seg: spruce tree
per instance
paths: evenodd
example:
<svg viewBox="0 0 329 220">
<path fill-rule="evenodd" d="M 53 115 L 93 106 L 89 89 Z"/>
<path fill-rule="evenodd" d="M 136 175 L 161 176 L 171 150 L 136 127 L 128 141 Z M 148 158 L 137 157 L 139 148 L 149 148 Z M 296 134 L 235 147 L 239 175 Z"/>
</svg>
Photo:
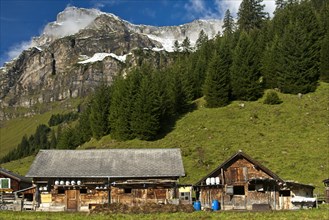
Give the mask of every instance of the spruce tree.
<svg viewBox="0 0 329 220">
<path fill-rule="evenodd" d="M 110 115 L 109 120 L 111 127 L 111 134 L 115 139 L 122 140 L 126 140 L 133 139 L 134 136 L 131 130 L 131 126 L 132 114 L 134 106 L 133 107 L 136 97 L 136 96 L 140 83 L 142 77 L 140 72 L 137 68 L 128 74 L 126 78 L 120 77 L 116 78 L 114 83 L 113 88 L 111 103 L 110 110 L 111 114 Z"/>
<path fill-rule="evenodd" d="M 281 42 L 278 46 L 278 51 L 280 55 L 278 58 L 278 86 L 282 92 L 295 94 L 300 93 L 307 93 L 315 90 L 319 76 L 320 46 L 319 44 L 321 35 L 319 25 L 313 11 L 308 2 L 303 2 L 298 5 L 298 4 L 291 8 L 293 17 L 290 18 L 290 23 L 285 28 L 282 38 L 280 38 Z"/>
<path fill-rule="evenodd" d="M 239 41 L 234 51 L 232 60 L 231 75 L 231 80 L 232 94 L 235 99 L 249 101 L 256 100 L 262 96 L 263 92 L 263 88 L 262 79 L 260 71 L 260 64 L 257 59 L 254 58 L 258 56 L 259 50 L 256 43 L 252 38 L 248 33 L 243 31 L 240 35 Z"/>
<path fill-rule="evenodd" d="M 320 78 L 322 81 L 329 82 L 329 33 L 328 31 L 322 41 L 321 48 L 320 66 Z"/>
<path fill-rule="evenodd" d="M 199 34 L 198 38 L 196 42 L 196 48 L 199 49 L 200 49 L 202 45 L 208 41 L 208 36 L 204 31 L 203 29 L 202 29 Z"/>
<path fill-rule="evenodd" d="M 184 53 L 188 53 L 192 51 L 190 40 L 187 36 L 183 41 L 181 45 L 182 49 L 182 50 Z"/>
<path fill-rule="evenodd" d="M 134 137 L 143 140 L 151 140 L 155 138 L 160 127 L 160 123 L 159 119 L 160 115 L 160 107 L 159 98 L 157 95 L 157 89 L 152 76 L 152 72 L 144 73 L 134 102 L 134 106 L 132 114 L 131 125 L 131 129 L 133 133 Z M 147 71 L 145 68 L 143 71 Z"/>
<path fill-rule="evenodd" d="M 265 87 L 275 89 L 273 88 L 278 88 L 278 72 L 279 68 L 283 65 L 280 58 L 281 55 L 278 50 L 280 40 L 277 34 L 272 41 L 272 42 L 268 43 L 267 47 L 265 49 L 264 54 L 262 60 L 262 72 L 264 76 L 264 79 Z"/>
<path fill-rule="evenodd" d="M 261 4 L 263 0 L 243 0 L 240 5 L 238 13 L 238 19 L 237 23 L 239 28 L 239 30 L 248 32 L 253 29 L 257 29 L 261 28 L 262 25 L 264 20 L 268 17 L 268 14 L 264 12 L 264 7 L 266 6 Z"/>
<path fill-rule="evenodd" d="M 207 103 L 206 106 L 210 108 L 224 106 L 228 104 L 230 99 L 230 68 L 232 60 L 231 59 L 231 54 L 230 45 L 228 37 L 224 37 L 220 45 L 218 53 L 217 51 L 212 58 L 208 67 L 207 74 L 204 86 L 204 91 L 205 99 Z"/>
<path fill-rule="evenodd" d="M 174 52 L 180 52 L 180 45 L 177 39 L 176 41 L 175 39 L 173 47 Z"/>
<path fill-rule="evenodd" d="M 97 139 L 98 140 L 103 136 L 109 133 L 109 126 L 108 122 L 110 103 L 110 87 L 104 83 L 102 83 L 96 90 L 91 102 L 90 118 L 90 126 L 92 131 L 93 137 Z"/>
<path fill-rule="evenodd" d="M 89 141 L 92 136 L 92 132 L 90 124 L 89 116 L 91 111 L 91 106 L 90 101 L 84 108 L 80 114 L 78 123 L 78 127 L 77 125 L 80 134 L 81 140 L 81 142 L 84 142 Z M 57 137 L 60 136 L 60 132 L 58 129 L 57 136 Z M 59 127 L 58 127 L 59 129 L 61 128 Z"/>
<path fill-rule="evenodd" d="M 280 10 L 285 8 L 286 4 L 286 1 L 284 0 L 275 0 L 276 10 L 275 8 L 275 13 L 276 13 Z"/>
<path fill-rule="evenodd" d="M 223 34 L 226 35 L 230 35 L 234 32 L 235 26 L 234 20 L 231 14 L 229 9 L 227 9 L 225 13 L 224 19 L 223 22 L 224 22 L 222 27 L 223 31 Z"/>
</svg>

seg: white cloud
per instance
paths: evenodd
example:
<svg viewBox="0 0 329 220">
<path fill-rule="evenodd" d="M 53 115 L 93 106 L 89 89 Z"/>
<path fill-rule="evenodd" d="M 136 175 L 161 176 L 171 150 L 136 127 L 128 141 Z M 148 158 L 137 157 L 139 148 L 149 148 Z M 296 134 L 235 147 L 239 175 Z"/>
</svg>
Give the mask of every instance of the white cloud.
<svg viewBox="0 0 329 220">
<path fill-rule="evenodd" d="M 213 18 L 214 16 L 213 12 L 212 11 L 208 6 L 207 8 L 204 0 L 189 0 L 188 3 L 185 4 L 184 7 L 186 9 L 187 13 L 186 15 L 188 19 L 207 18 Z"/>
<path fill-rule="evenodd" d="M 6 57 L 7 55 L 8 60 L 11 60 L 19 56 L 23 50 L 25 50 L 31 47 L 32 44 L 31 41 L 24 41 L 22 42 L 17 44 L 12 46 L 12 47 L 9 48 L 9 51 L 6 52 Z"/>
<path fill-rule="evenodd" d="M 56 37 L 62 37 L 74 34 L 78 32 L 80 30 L 86 27 L 101 13 L 99 10 L 95 9 L 91 9 L 85 10 L 74 7 L 67 7 L 64 11 L 59 14 L 56 22 L 53 22 L 47 25 L 46 26 L 43 31 L 43 34 Z"/>
<path fill-rule="evenodd" d="M 231 14 L 233 17 L 237 17 L 237 14 L 242 0 L 215 0 L 215 4 L 220 15 L 223 17 L 227 9 L 229 9 Z M 265 5 L 264 11 L 269 13 L 272 18 L 273 14 L 273 13 L 275 9 L 275 0 L 264 0 L 261 4 Z"/>
<path fill-rule="evenodd" d="M 231 13 L 232 16 L 236 18 L 242 0 L 213 0 L 213 2 L 212 2 L 215 6 L 215 8 L 214 8 L 210 6 L 210 2 L 206 0 L 189 0 L 189 2 L 184 5 L 184 7 L 187 12 L 187 18 L 191 19 L 204 18 L 202 19 L 217 18 L 223 18 L 227 9 L 229 9 Z M 275 0 L 264 0 L 261 4 L 265 4 L 265 9 L 263 9 L 271 15 L 269 16 L 273 16 L 273 12 L 275 9 Z"/>
<path fill-rule="evenodd" d="M 120 2 L 121 1 L 111 0 L 93 0 L 91 1 L 92 7 L 92 8 L 101 9 L 107 6 L 112 6 L 116 4 L 119 4 Z"/>
<path fill-rule="evenodd" d="M 227 9 L 229 9 L 231 14 L 233 17 L 237 17 L 237 13 L 239 9 L 240 5 L 242 1 L 243 0 L 215 0 L 215 4 L 219 15 L 223 18 Z"/>
</svg>

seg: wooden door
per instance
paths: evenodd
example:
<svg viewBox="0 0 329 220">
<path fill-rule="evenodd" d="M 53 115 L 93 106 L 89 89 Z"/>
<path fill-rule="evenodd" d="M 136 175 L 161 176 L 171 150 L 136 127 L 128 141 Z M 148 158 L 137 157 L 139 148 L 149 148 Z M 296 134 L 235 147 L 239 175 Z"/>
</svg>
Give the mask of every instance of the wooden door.
<svg viewBox="0 0 329 220">
<path fill-rule="evenodd" d="M 66 190 L 67 205 L 66 209 L 69 211 L 76 211 L 78 210 L 79 196 L 79 190 Z"/>
</svg>

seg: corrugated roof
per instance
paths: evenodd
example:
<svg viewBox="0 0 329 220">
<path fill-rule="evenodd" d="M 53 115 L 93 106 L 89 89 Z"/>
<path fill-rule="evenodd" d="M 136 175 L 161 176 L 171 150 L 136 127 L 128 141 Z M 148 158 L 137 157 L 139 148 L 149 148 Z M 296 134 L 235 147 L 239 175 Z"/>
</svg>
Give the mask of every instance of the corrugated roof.
<svg viewBox="0 0 329 220">
<path fill-rule="evenodd" d="M 29 170 L 26 176 L 29 177 L 177 177 L 185 175 L 180 149 L 105 149 L 101 150 L 40 150 Z"/>
</svg>

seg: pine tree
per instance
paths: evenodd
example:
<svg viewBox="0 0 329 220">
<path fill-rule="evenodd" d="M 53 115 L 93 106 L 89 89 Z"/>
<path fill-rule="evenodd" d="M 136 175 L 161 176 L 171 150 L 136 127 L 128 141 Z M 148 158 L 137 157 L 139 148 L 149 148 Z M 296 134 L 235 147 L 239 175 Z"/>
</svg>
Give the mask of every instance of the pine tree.
<svg viewBox="0 0 329 220">
<path fill-rule="evenodd" d="M 329 33 L 328 31 L 322 41 L 321 48 L 320 66 L 320 79 L 326 82 L 329 82 Z"/>
<path fill-rule="evenodd" d="M 196 48 L 199 49 L 200 49 L 202 45 L 208 41 L 208 36 L 204 31 L 203 29 L 202 29 L 199 34 L 198 38 L 196 42 Z"/>
<path fill-rule="evenodd" d="M 97 139 L 98 140 L 103 136 L 109 133 L 109 127 L 108 120 L 109 116 L 110 100 L 110 87 L 103 83 L 96 89 L 94 96 L 93 94 L 93 96 L 91 104 L 90 118 L 90 126 L 92 131 L 93 137 Z"/>
<path fill-rule="evenodd" d="M 319 13 L 320 23 L 323 35 L 322 41 L 321 43 L 320 62 L 320 79 L 326 82 L 329 82 L 329 15 L 328 17 L 329 11 L 329 2 L 327 1 L 323 1 L 321 5 L 321 9 Z"/>
<path fill-rule="evenodd" d="M 136 98 L 134 102 L 134 106 L 132 114 L 131 129 L 135 137 L 142 140 L 151 140 L 155 138 L 160 127 L 160 119 L 159 121 L 160 113 L 160 107 L 159 98 L 157 95 L 157 90 L 156 85 L 153 80 L 152 73 L 150 72 L 144 72 L 143 76 Z M 143 71 L 147 71 L 145 68 Z"/>
<path fill-rule="evenodd" d="M 80 136 L 81 138 L 81 142 L 83 143 L 87 141 L 89 141 L 92 136 L 92 132 L 89 118 L 91 110 L 91 105 L 89 101 L 88 103 L 84 108 L 80 114 L 77 128 L 79 131 Z M 60 132 L 58 129 L 57 136 L 57 137 L 60 136 Z M 58 127 L 59 129 L 62 127 Z"/>
<path fill-rule="evenodd" d="M 226 37 L 224 37 L 221 42 L 219 49 L 212 58 L 209 65 L 207 72 L 207 76 L 205 81 L 204 90 L 205 99 L 207 103 L 206 106 L 211 108 L 224 106 L 228 104 L 230 99 L 230 68 L 232 60 L 231 59 L 231 53 L 229 39 Z"/>
<path fill-rule="evenodd" d="M 180 45 L 177 39 L 176 41 L 175 39 L 173 47 L 174 52 L 180 52 Z"/>
<path fill-rule="evenodd" d="M 223 29 L 223 34 L 226 35 L 230 35 L 234 32 L 235 28 L 235 25 L 234 20 L 231 14 L 229 9 L 227 9 L 225 13 L 224 19 L 223 22 L 224 22 L 222 27 Z"/>
<path fill-rule="evenodd" d="M 258 56 L 259 50 L 255 41 L 257 41 L 252 39 L 251 35 L 245 32 L 241 32 L 240 36 L 239 41 L 234 51 L 232 61 L 231 74 L 231 78 L 232 94 L 235 99 L 249 101 L 256 100 L 262 96 L 263 92 L 262 78 L 260 71 L 260 64 L 257 59 L 254 58 Z"/>
<path fill-rule="evenodd" d="M 278 58 L 278 86 L 282 92 L 295 94 L 300 93 L 307 93 L 315 90 L 319 76 L 320 46 L 319 44 L 321 35 L 319 25 L 313 11 L 308 2 L 304 2 L 295 5 L 289 10 L 293 10 L 292 17 L 290 18 L 290 22 L 285 29 L 278 48 L 278 52 L 280 55 Z"/>
<path fill-rule="evenodd" d="M 55 149 L 57 145 L 57 138 L 55 132 L 55 130 L 53 130 L 51 131 L 50 142 L 50 147 L 48 148 L 52 149 Z"/>
<path fill-rule="evenodd" d="M 276 10 L 275 8 L 275 13 L 276 13 L 280 10 L 285 8 L 286 4 L 286 1 L 284 0 L 275 0 Z"/>
<path fill-rule="evenodd" d="M 278 36 L 276 35 L 271 43 L 269 43 L 265 49 L 264 54 L 262 60 L 262 70 L 264 77 L 264 79 L 265 87 L 275 89 L 273 88 L 278 88 L 278 70 L 283 64 L 282 65 L 281 60 L 279 57 L 281 56 L 278 50 L 279 44 L 280 41 Z"/>
<path fill-rule="evenodd" d="M 142 76 L 141 76 L 140 70 L 136 69 L 129 73 L 125 79 L 121 77 L 117 78 L 114 83 L 113 88 L 111 104 L 110 110 L 111 114 L 110 115 L 109 120 L 111 127 L 111 134 L 115 139 L 122 140 L 128 140 L 134 138 L 133 134 L 131 130 L 131 126 L 132 114 L 137 92 L 139 87 Z"/>
<path fill-rule="evenodd" d="M 268 14 L 264 12 L 264 7 L 266 6 L 261 4 L 263 0 L 243 0 L 240 5 L 238 13 L 238 19 L 237 23 L 240 30 L 249 32 L 251 30 L 256 28 L 257 29 L 261 28 L 262 25 L 264 20 L 268 17 Z"/>
<path fill-rule="evenodd" d="M 187 110 L 190 103 L 193 99 L 194 95 L 194 80 L 191 73 L 191 68 L 190 61 L 188 56 L 184 56 L 184 57 L 179 58 L 176 62 L 173 68 L 174 73 L 177 75 L 176 82 L 175 81 L 176 87 L 176 93 L 177 97 L 176 102 L 178 107 L 178 111 L 180 112 L 184 112 Z"/>
<path fill-rule="evenodd" d="M 188 53 L 192 51 L 190 40 L 187 36 L 183 41 L 181 45 L 182 49 L 182 50 L 184 53 Z"/>
</svg>

